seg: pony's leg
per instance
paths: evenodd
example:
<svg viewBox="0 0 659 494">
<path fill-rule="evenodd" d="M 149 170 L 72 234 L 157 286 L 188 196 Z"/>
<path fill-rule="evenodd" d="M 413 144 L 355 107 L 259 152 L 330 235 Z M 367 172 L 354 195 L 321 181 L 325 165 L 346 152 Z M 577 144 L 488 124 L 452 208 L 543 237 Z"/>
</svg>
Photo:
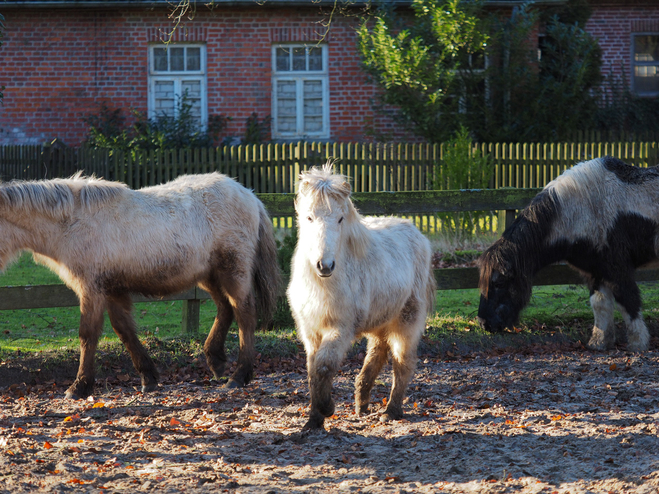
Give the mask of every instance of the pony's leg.
<svg viewBox="0 0 659 494">
<path fill-rule="evenodd" d="M 332 396 L 332 381 L 340 366 L 354 338 L 352 333 L 335 329 L 325 332 L 318 348 L 314 355 L 308 357 L 308 369 L 311 404 L 310 417 L 303 429 L 318 429 L 323 427 L 324 418 L 333 415 L 335 406 Z"/>
<path fill-rule="evenodd" d="M 368 335 L 368 343 L 367 352 L 362 369 L 355 382 L 355 409 L 357 414 L 360 415 L 367 413 L 369 407 L 371 391 L 375 381 L 385 363 L 387 362 L 389 347 L 386 341 L 376 336 Z"/>
<path fill-rule="evenodd" d="M 207 362 L 215 378 L 219 380 L 221 378 L 225 368 L 227 359 L 225 351 L 225 344 L 228 331 L 233 320 L 233 310 L 228 300 L 218 291 L 208 290 L 212 297 L 217 307 L 217 313 L 212 327 L 204 345 L 204 351 Z"/>
<path fill-rule="evenodd" d="M 625 324 L 627 333 L 627 349 L 631 351 L 644 351 L 648 349 L 650 337 L 647 327 L 643 319 L 641 308 L 642 305 L 640 291 L 636 283 L 630 279 L 613 287 L 613 295 L 621 310 Z"/>
<path fill-rule="evenodd" d="M 143 393 L 155 390 L 158 386 L 159 374 L 154 363 L 144 347 L 137 337 L 135 325 L 132 315 L 132 302 L 129 294 L 123 294 L 121 295 L 113 295 L 107 297 L 107 305 L 109 318 L 113 329 L 123 343 L 130 355 L 135 368 L 140 375 L 142 385 L 141 390 Z"/>
<path fill-rule="evenodd" d="M 256 305 L 254 295 L 250 293 L 243 302 L 238 304 L 233 309 L 234 316 L 239 328 L 239 353 L 236 365 L 236 369 L 225 386 L 229 388 L 243 387 L 249 383 L 253 377 L 253 366 L 256 354 L 255 349 L 255 333 L 257 324 Z"/>
<path fill-rule="evenodd" d="M 413 376 L 417 360 L 417 347 L 423 330 L 425 319 L 425 315 L 420 323 L 412 324 L 406 327 L 402 325 L 398 327 L 398 331 L 394 331 L 390 332 L 389 340 L 392 356 L 393 378 L 392 388 L 385 412 L 381 418 L 381 421 L 398 420 L 403 417 L 403 412 L 402 405 L 407 387 Z"/>
<path fill-rule="evenodd" d="M 230 313 L 235 318 L 239 329 L 239 353 L 236 370 L 224 387 L 232 388 L 241 387 L 249 383 L 253 377 L 253 366 L 255 355 L 254 335 L 257 323 L 256 302 L 251 283 L 251 270 L 232 265 L 232 270 L 222 266 L 206 280 L 198 285 L 210 293 L 218 308 L 218 315 L 205 346 L 206 356 L 211 355 L 212 362 L 208 362 L 216 377 L 221 376 L 226 360 L 224 353 L 224 345 L 231 320 Z"/>
<path fill-rule="evenodd" d="M 590 348 L 594 350 L 605 350 L 614 346 L 615 342 L 614 311 L 614 299 L 613 294 L 608 287 L 601 285 L 597 289 L 592 291 L 590 301 L 594 316 L 594 326 L 592 331 L 592 335 L 587 345 Z"/>
<path fill-rule="evenodd" d="M 103 321 L 103 315 L 105 308 L 103 297 L 97 296 L 95 297 L 86 297 L 82 298 L 80 306 L 81 315 L 80 320 L 79 334 L 80 346 L 80 358 L 79 369 L 75 380 L 65 393 L 66 398 L 83 399 L 93 394 L 95 376 L 94 359 L 95 353 L 100 335 L 102 331 Z"/>
</svg>

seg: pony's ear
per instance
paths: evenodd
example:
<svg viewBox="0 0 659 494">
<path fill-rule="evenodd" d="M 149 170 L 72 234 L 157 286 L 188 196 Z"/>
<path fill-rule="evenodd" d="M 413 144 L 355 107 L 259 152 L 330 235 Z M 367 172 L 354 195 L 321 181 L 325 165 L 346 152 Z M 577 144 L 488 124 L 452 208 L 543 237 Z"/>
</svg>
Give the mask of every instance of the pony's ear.
<svg viewBox="0 0 659 494">
<path fill-rule="evenodd" d="M 298 185 L 299 189 L 299 193 L 302 194 L 306 195 L 309 191 L 310 187 L 311 187 L 308 179 L 307 180 L 304 174 L 300 174 L 299 179 Z"/>
<path fill-rule="evenodd" d="M 350 184 L 347 180 L 344 180 L 340 186 L 341 191 L 346 193 L 346 195 L 350 195 L 352 191 L 352 188 Z"/>
</svg>

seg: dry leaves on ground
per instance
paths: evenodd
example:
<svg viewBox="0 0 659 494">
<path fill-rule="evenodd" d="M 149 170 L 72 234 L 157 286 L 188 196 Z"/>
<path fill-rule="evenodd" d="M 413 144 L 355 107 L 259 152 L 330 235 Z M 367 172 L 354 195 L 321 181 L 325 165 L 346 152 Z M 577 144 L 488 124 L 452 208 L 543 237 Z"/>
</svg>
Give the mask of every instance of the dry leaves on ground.
<svg viewBox="0 0 659 494">
<path fill-rule="evenodd" d="M 378 419 L 390 388 L 390 369 L 386 369 L 374 388 L 372 414 L 360 418 L 353 413 L 353 382 L 359 368 L 357 358 L 348 361 L 335 381 L 336 414 L 326 422 L 326 432 L 300 433 L 308 411 L 307 378 L 299 358 L 275 364 L 263 361 L 255 382 L 240 390 L 222 390 L 201 371 L 172 372 L 157 392 L 145 395 L 135 391 L 139 383 L 132 373 L 128 383 L 119 378 L 97 383 L 97 394 L 87 401 L 63 400 L 64 383 L 17 384 L 3 388 L 0 397 L 0 492 L 66 491 L 87 492 L 326 492 L 330 490 L 350 492 L 626 492 L 651 493 L 659 487 L 659 414 L 658 353 L 654 351 L 641 355 L 622 352 L 596 353 L 580 350 L 549 352 L 538 349 L 527 352 L 448 357 L 422 357 L 408 396 L 405 419 L 383 425 Z"/>
</svg>

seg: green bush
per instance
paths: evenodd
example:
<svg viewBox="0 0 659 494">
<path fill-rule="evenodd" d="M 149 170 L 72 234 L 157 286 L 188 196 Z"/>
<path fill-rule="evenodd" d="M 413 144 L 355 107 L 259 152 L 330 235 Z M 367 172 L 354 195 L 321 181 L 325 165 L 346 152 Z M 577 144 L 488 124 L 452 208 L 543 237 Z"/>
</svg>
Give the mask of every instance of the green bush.
<svg viewBox="0 0 659 494">
<path fill-rule="evenodd" d="M 445 143 L 442 161 L 435 168 L 434 190 L 479 189 L 488 187 L 493 171 L 493 167 L 489 155 L 483 155 L 480 150 L 474 148 L 472 139 L 469 130 L 462 125 L 451 140 Z M 441 221 L 442 233 L 455 234 L 459 236 L 470 235 L 478 228 L 479 220 L 486 212 L 465 212 L 463 213 L 438 213 L 437 218 Z"/>
<path fill-rule="evenodd" d="M 278 264 L 281 272 L 286 281 L 290 280 L 292 258 L 297 242 L 297 232 L 294 228 L 292 232 L 284 236 L 282 240 L 277 240 L 278 258 Z M 273 319 L 272 324 L 275 328 L 295 328 L 295 322 L 292 316 L 288 302 L 285 296 L 279 298 Z"/>
<path fill-rule="evenodd" d="M 91 147 L 115 149 L 126 151 L 141 149 L 165 149 L 211 147 L 217 145 L 221 132 L 225 129 L 231 118 L 221 115 L 211 115 L 205 129 L 201 129 L 197 120 L 193 113 L 192 105 L 185 96 L 180 102 L 178 115 L 174 117 L 163 115 L 150 119 L 143 113 L 135 110 L 131 111 L 131 126 L 122 109 L 111 109 L 106 103 L 102 103 L 97 114 L 85 116 L 82 120 L 90 127 L 84 144 Z"/>
</svg>

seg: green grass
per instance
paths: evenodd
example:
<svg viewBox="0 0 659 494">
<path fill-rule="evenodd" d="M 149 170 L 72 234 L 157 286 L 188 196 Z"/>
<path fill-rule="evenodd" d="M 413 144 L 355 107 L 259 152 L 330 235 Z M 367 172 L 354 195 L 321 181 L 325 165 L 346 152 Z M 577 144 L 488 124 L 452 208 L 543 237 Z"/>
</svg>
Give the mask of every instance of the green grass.
<svg viewBox="0 0 659 494">
<path fill-rule="evenodd" d="M 36 353 L 78 349 L 79 307 L 65 307 L 63 308 L 52 308 L 0 311 L 0 359 L 18 352 Z M 211 300 L 205 300 L 200 303 L 200 332 L 195 335 L 186 335 L 181 332 L 182 314 L 182 301 L 172 301 L 168 302 L 156 301 L 135 304 L 134 315 L 138 334 L 141 339 L 177 340 L 198 352 L 202 352 L 198 343 L 204 340 L 213 323 L 217 308 Z M 57 276 L 45 267 L 35 264 L 30 254 L 25 253 L 0 276 L 0 286 L 19 286 L 63 283 Z M 276 355 L 289 355 L 299 350 L 296 334 L 293 329 L 259 334 L 257 338 L 257 349 L 263 356 Z M 99 347 L 120 345 L 119 339 L 113 331 L 106 314 Z M 238 335 L 234 324 L 227 338 L 227 353 L 235 353 L 238 345 Z"/>
<path fill-rule="evenodd" d="M 590 308 L 588 290 L 581 285 L 535 287 L 531 302 L 522 314 L 519 335 L 512 336 L 521 342 L 532 341 L 535 337 L 554 335 L 573 340 L 584 339 L 592 323 L 592 312 Z M 78 349 L 79 307 L 0 311 L 0 357 L 17 351 L 32 352 Z M 428 319 L 427 341 L 438 342 L 442 348 L 454 347 L 475 348 L 491 345 L 499 337 L 483 333 L 476 321 L 479 299 L 478 290 L 466 290 L 437 291 L 436 314 Z M 215 307 L 212 301 L 202 301 L 200 315 L 200 332 L 196 335 L 181 334 L 182 301 L 164 302 L 155 301 L 136 304 L 134 313 L 140 339 L 148 339 L 190 341 L 198 345 L 205 337 L 215 317 Z M 0 286 L 14 286 L 61 283 L 58 277 L 42 266 L 35 265 L 30 254 L 23 254 L 0 278 Z M 300 349 L 293 327 L 258 334 L 258 351 L 264 355 L 293 354 Z M 640 283 L 645 310 L 644 315 L 647 321 L 659 320 L 659 284 L 655 282 Z M 101 344 L 120 344 L 106 317 Z M 238 339 L 236 331 L 231 331 L 226 345 L 229 352 L 235 351 Z"/>
</svg>

